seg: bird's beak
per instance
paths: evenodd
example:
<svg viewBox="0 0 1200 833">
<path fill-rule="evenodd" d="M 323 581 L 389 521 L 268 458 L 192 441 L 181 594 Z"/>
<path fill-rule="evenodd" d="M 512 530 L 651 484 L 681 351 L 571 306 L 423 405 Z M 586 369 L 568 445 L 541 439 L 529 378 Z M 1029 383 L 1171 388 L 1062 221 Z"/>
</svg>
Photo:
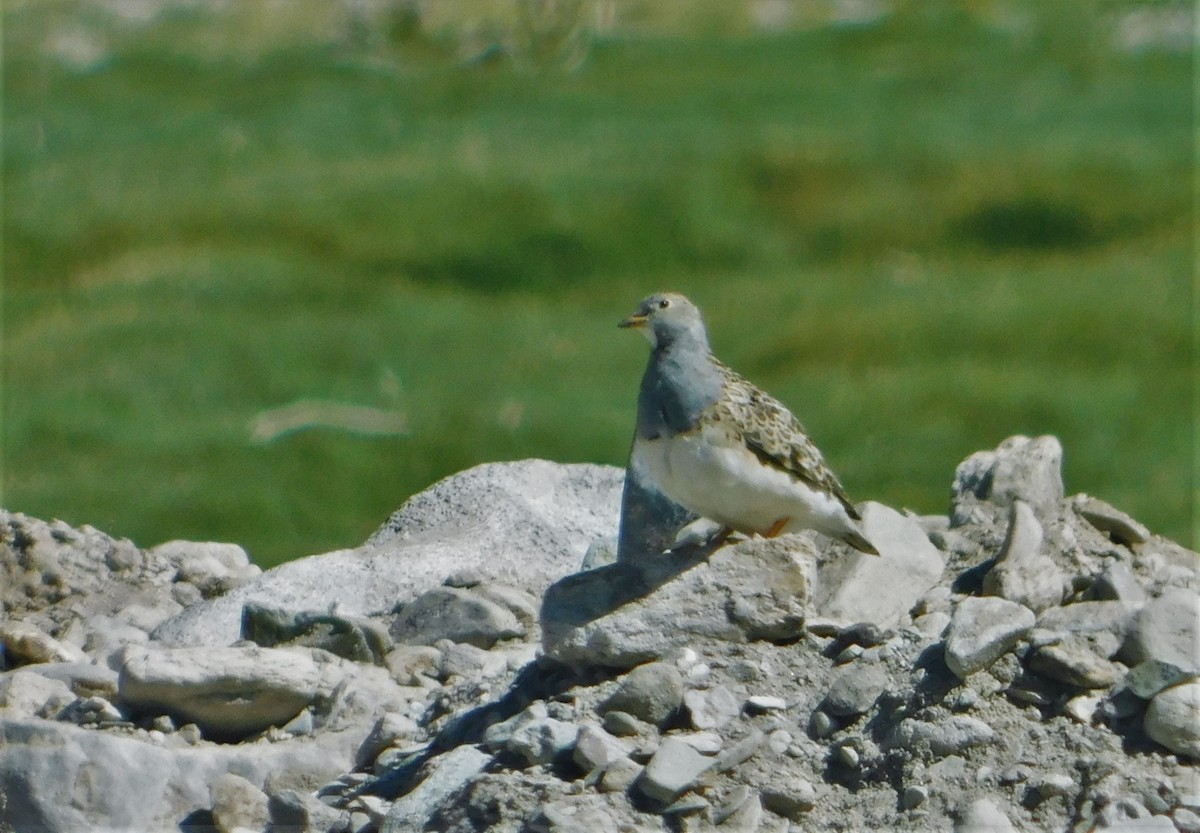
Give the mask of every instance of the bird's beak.
<svg viewBox="0 0 1200 833">
<path fill-rule="evenodd" d="M 628 317 L 619 323 L 617 327 L 624 328 L 639 328 L 645 325 L 648 319 L 647 315 L 641 314 L 635 314 Z"/>
</svg>

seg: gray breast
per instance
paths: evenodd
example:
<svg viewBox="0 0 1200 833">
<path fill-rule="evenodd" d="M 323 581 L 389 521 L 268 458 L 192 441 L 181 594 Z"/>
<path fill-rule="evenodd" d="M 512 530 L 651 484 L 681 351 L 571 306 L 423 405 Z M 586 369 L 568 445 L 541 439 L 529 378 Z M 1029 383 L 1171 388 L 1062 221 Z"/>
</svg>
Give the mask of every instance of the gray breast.
<svg viewBox="0 0 1200 833">
<path fill-rule="evenodd" d="M 651 440 L 663 434 L 675 434 L 694 429 L 703 412 L 714 404 L 722 393 L 723 377 L 706 352 L 675 350 L 669 348 L 653 352 L 641 382 L 638 407 L 638 435 Z"/>
</svg>

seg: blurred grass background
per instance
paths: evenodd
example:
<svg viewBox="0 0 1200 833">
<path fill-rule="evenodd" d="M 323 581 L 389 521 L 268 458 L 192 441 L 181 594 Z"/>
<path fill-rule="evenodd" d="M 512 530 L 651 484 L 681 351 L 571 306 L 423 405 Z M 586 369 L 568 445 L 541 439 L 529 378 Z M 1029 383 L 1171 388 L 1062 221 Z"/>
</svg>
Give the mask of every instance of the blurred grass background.
<svg viewBox="0 0 1200 833">
<path fill-rule="evenodd" d="M 705 308 L 717 353 L 797 411 L 855 498 L 944 512 L 954 465 L 1014 433 L 1056 433 L 1065 444 L 1067 489 L 1102 496 L 1167 536 L 1194 543 L 1193 10 L 1189 2 L 1114 0 L 461 0 L 5 0 L 3 23 L 3 506 L 93 526 L 147 545 L 177 537 L 239 541 L 261 565 L 359 543 L 410 494 L 477 462 L 528 457 L 624 464 L 646 344 L 614 327 L 645 293 L 668 287 L 689 294 Z M 378 425 L 345 430 L 321 402 L 355 406 Z M 280 408 L 300 402 L 317 424 L 271 423 Z"/>
</svg>

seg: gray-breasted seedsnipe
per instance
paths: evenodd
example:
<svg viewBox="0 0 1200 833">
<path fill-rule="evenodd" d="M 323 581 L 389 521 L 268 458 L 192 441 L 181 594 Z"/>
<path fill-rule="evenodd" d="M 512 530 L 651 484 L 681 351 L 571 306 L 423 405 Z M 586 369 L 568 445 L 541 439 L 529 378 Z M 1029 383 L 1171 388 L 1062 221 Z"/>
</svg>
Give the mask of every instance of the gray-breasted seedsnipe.
<svg viewBox="0 0 1200 833">
<path fill-rule="evenodd" d="M 652 353 L 641 383 L 633 455 L 663 494 L 685 508 L 733 530 L 770 536 L 809 527 L 866 553 L 879 554 L 858 528 L 861 517 L 795 416 L 786 407 L 714 358 L 700 310 L 681 294 L 665 293 L 649 296 L 620 326 L 640 330 L 651 343 Z"/>
</svg>

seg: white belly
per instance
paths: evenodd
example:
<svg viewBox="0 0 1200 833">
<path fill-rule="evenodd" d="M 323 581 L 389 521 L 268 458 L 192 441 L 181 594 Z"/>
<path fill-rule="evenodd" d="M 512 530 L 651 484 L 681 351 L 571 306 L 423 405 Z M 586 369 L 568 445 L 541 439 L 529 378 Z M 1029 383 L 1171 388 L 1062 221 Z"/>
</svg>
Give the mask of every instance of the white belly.
<svg viewBox="0 0 1200 833">
<path fill-rule="evenodd" d="M 852 526 L 841 503 L 835 498 L 812 488 L 782 471 L 768 467 L 740 443 L 730 443 L 719 428 L 666 439 L 636 441 L 635 452 L 648 474 L 668 498 L 698 514 L 740 531 L 765 533 L 782 518 L 792 519 L 786 529 L 814 528 L 834 535 Z"/>
</svg>

